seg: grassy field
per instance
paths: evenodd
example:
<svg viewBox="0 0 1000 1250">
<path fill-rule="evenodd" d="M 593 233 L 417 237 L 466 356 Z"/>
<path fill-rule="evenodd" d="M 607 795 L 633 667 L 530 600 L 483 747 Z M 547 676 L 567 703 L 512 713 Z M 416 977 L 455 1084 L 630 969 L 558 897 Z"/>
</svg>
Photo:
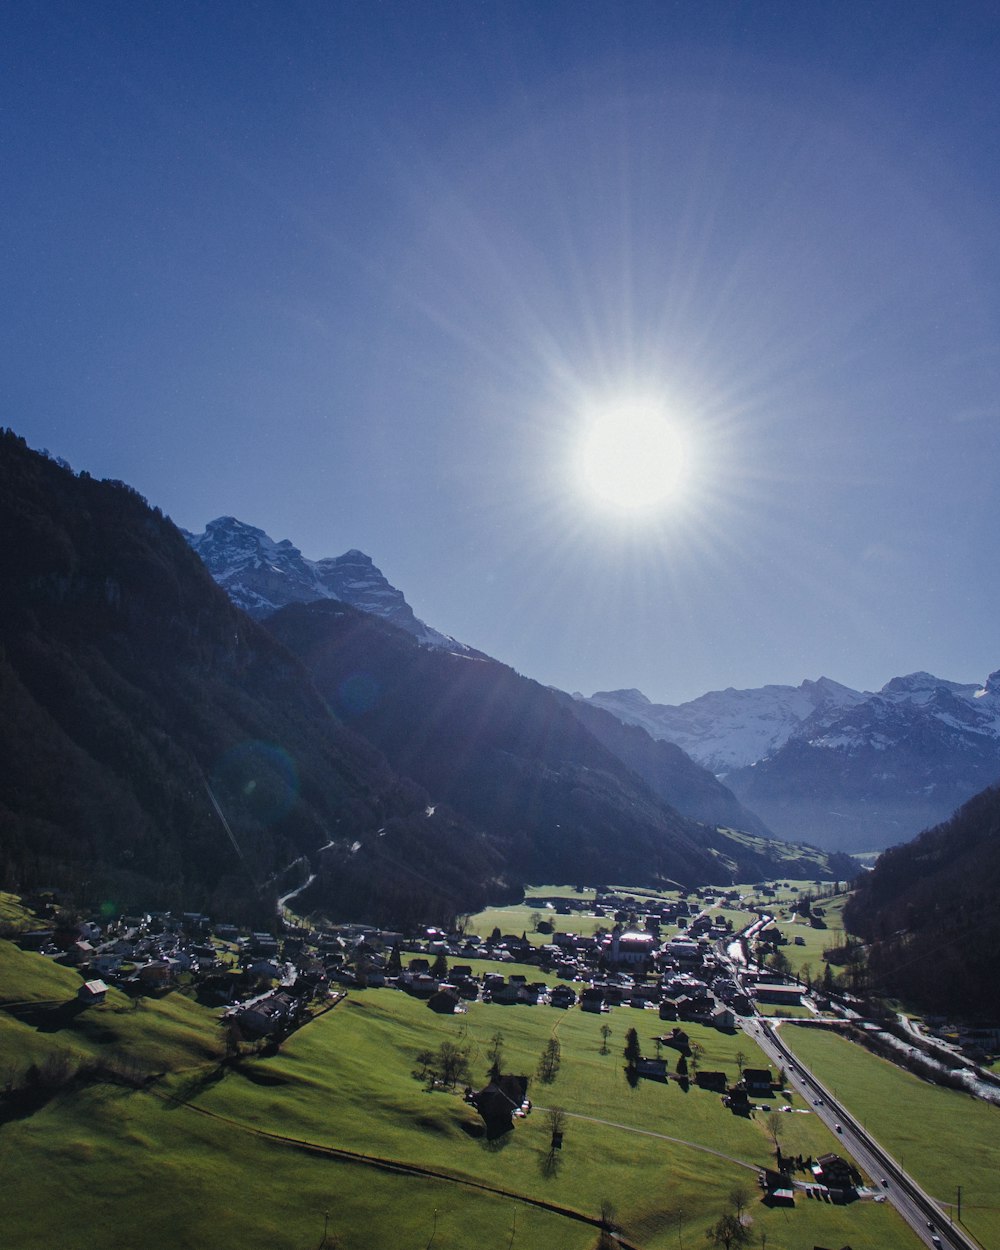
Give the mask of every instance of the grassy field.
<svg viewBox="0 0 1000 1250">
<path fill-rule="evenodd" d="M 585 887 L 579 890 L 575 886 L 565 885 L 538 885 L 538 886 L 525 886 L 525 895 L 528 900 L 539 897 L 548 898 L 560 897 L 569 899 L 582 900 L 593 903 L 596 897 L 596 892 L 593 888 Z"/>
<path fill-rule="evenodd" d="M 511 933 L 519 937 L 523 932 L 532 945 L 544 945 L 552 942 L 552 934 L 539 933 L 535 930 L 533 917 L 539 916 L 553 924 L 556 931 L 591 936 L 601 928 L 610 931 L 615 924 L 613 916 L 597 917 L 591 914 L 576 912 L 566 916 L 527 901 L 525 903 L 502 907 L 490 907 L 470 917 L 465 926 L 466 932 L 487 938 L 496 927 L 503 933 Z"/>
<path fill-rule="evenodd" d="M 18 896 L 0 890 L 0 932 L 14 932 L 34 929 L 39 923 L 37 919 L 22 903 Z"/>
<path fill-rule="evenodd" d="M 769 1250 L 849 1244 L 856 1250 L 915 1250 L 918 1244 L 888 1207 L 863 1202 L 843 1209 L 800 1199 L 794 1211 L 766 1210 L 755 1198 L 755 1170 L 772 1156 L 763 1120 L 734 1117 L 706 1090 L 642 1081 L 630 1088 L 621 1058 L 627 1029 L 635 1027 L 646 1055 L 663 1026 L 655 1013 L 623 1008 L 601 1016 L 549 1008 L 474 1004 L 466 1015 L 445 1018 L 395 990 L 360 991 L 292 1036 L 272 1058 L 245 1059 L 237 1068 L 221 1066 L 217 1016 L 176 993 L 134 1005 L 114 990 L 101 1006 L 75 1007 L 79 975 L 0 941 L 0 1048 L 22 1065 L 61 1053 L 77 1061 L 109 1053 L 134 1056 L 163 1076 L 141 1090 L 77 1079 L 32 1111 L 0 1123 L 0 1183 L 4 1187 L 4 1243 L 26 1250 L 67 1242 L 110 1250 L 141 1245 L 222 1250 L 296 1250 L 320 1245 L 325 1217 L 344 1250 L 424 1250 L 468 1250 L 471 1227 L 478 1247 L 593 1250 L 597 1230 L 570 1214 L 596 1217 L 604 1200 L 615 1206 L 626 1238 L 646 1250 L 700 1247 L 734 1186 L 749 1183 L 755 1240 L 766 1233 Z M 430 1090 L 413 1076 L 417 1053 L 449 1039 L 467 1047 L 476 1084 L 485 1077 L 489 1039 L 502 1031 L 505 1070 L 534 1076 L 542 1049 L 553 1035 L 561 1041 L 562 1063 L 554 1083 L 531 1082 L 535 1110 L 496 1146 L 485 1142 L 479 1117 L 455 1093 Z M 752 1067 L 763 1061 L 756 1046 L 744 1037 L 689 1025 L 690 1037 L 704 1047 L 702 1066 L 736 1075 L 738 1051 Z M 811 1113 L 783 1116 L 785 1152 L 815 1154 L 832 1147 L 832 1137 Z M 563 1150 L 551 1159 L 544 1108 L 558 1104 L 569 1113 Z M 372 1165 L 373 1155 L 404 1171 Z M 605 1054 L 601 1025 L 612 1029 Z"/>
<path fill-rule="evenodd" d="M 812 1018 L 815 1013 L 805 1006 L 797 1005 L 782 1005 L 762 1003 L 757 1003 L 757 1009 L 761 1015 L 769 1017 L 792 1018 Z"/>
<path fill-rule="evenodd" d="M 0 1053 L 3 1057 L 2 1079 L 4 1083 L 31 1065 L 61 1053 L 76 1063 L 111 1055 L 131 1058 L 149 1072 L 161 1072 L 201 1065 L 219 1058 L 223 1050 L 217 1018 L 181 994 L 134 1000 L 111 988 L 103 1005 L 84 1007 L 75 1000 L 81 981 L 79 974 L 39 955 L 23 952 L 9 942 L 0 941 Z"/>
<path fill-rule="evenodd" d="M 964 1225 L 990 1250 L 1000 1245 L 1000 1109 L 960 1093 L 928 1084 L 828 1030 L 798 1028 L 785 1024 L 780 1035 L 878 1139 L 933 1197 L 946 1204 L 955 1201 L 957 1185 L 962 1187 L 962 1213 Z"/>
<path fill-rule="evenodd" d="M 610 931 L 616 923 L 612 914 L 601 916 L 575 911 L 567 915 L 540 905 L 532 899 L 560 897 L 593 900 L 595 893 L 591 890 L 578 895 L 573 887 L 561 886 L 527 887 L 525 902 L 504 907 L 490 907 L 469 917 L 465 926 L 467 932 L 486 937 L 497 927 L 502 933 L 524 934 L 533 945 L 543 945 L 552 942 L 552 936 L 535 931 L 535 917 L 539 916 L 553 924 L 556 931 L 569 932 L 589 936 L 601 929 Z M 731 919 L 735 930 L 743 928 L 755 918 L 755 913 L 744 909 L 713 906 L 708 909 L 713 916 L 720 914 Z M 656 892 L 624 887 L 611 887 L 638 900 L 643 898 L 670 899 L 677 897 L 676 892 L 664 891 Z M 665 938 L 678 931 L 679 925 L 664 925 L 660 934 Z"/>
</svg>

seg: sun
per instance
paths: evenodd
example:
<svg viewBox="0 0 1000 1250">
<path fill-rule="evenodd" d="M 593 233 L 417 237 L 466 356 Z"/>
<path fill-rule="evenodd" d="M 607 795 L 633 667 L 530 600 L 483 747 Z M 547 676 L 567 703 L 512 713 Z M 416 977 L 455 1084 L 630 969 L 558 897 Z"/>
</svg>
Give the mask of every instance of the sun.
<svg viewBox="0 0 1000 1250">
<path fill-rule="evenodd" d="M 576 469 L 579 487 L 588 498 L 610 510 L 631 514 L 658 512 L 677 502 L 682 494 L 689 475 L 690 459 L 688 441 L 679 422 L 655 402 L 627 400 L 599 408 L 585 418 L 578 448 Z"/>
</svg>

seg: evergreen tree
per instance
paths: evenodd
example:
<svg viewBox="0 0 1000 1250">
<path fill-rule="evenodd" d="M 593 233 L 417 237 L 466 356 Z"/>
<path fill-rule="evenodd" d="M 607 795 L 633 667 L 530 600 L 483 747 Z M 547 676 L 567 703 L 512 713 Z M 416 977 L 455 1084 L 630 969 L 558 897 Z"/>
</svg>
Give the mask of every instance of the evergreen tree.
<svg viewBox="0 0 1000 1250">
<path fill-rule="evenodd" d="M 498 1079 L 502 1071 L 503 1045 L 503 1034 L 498 1029 L 492 1036 L 487 1056 L 490 1061 L 489 1074 L 490 1079 L 494 1081 Z"/>
<path fill-rule="evenodd" d="M 557 1038 L 552 1036 L 546 1044 L 539 1061 L 538 1070 L 539 1079 L 544 1083 L 550 1083 L 556 1079 L 561 1061 L 561 1047 Z"/>
</svg>

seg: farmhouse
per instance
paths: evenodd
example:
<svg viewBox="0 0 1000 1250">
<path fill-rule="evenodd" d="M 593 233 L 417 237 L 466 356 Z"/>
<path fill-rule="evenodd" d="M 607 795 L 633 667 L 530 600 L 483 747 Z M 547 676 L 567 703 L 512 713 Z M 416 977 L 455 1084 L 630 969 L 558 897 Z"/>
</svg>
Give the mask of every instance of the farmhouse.
<svg viewBox="0 0 1000 1250">
<path fill-rule="evenodd" d="M 487 1139 L 494 1140 L 513 1129 L 513 1118 L 516 1112 L 520 1111 L 526 1102 L 528 1080 L 527 1076 L 500 1075 L 481 1090 L 467 1095 L 467 1100 L 479 1113 L 485 1122 Z"/>
<path fill-rule="evenodd" d="M 441 1014 L 452 1014 L 461 1009 L 461 1000 L 455 986 L 442 984 L 427 1000 L 427 1004 L 430 1009 Z"/>
<path fill-rule="evenodd" d="M 243 1031 L 256 1036 L 269 1036 L 275 1033 L 291 1020 L 298 1007 L 297 1001 L 284 991 L 269 991 L 224 1013 L 224 1019 L 234 1019 Z"/>
<path fill-rule="evenodd" d="M 635 1069 L 638 1076 L 665 1082 L 668 1078 L 667 1071 L 667 1060 L 658 1058 L 639 1058 L 635 1064 Z"/>
<path fill-rule="evenodd" d="M 860 1181 L 860 1176 L 850 1163 L 835 1153 L 820 1155 L 811 1169 L 816 1180 L 831 1190 L 847 1192 L 853 1190 Z"/>
<path fill-rule="evenodd" d="M 749 1095 L 770 1096 L 772 1092 L 772 1079 L 770 1069 L 759 1069 L 745 1068 L 743 1074 L 743 1085 Z"/>
</svg>

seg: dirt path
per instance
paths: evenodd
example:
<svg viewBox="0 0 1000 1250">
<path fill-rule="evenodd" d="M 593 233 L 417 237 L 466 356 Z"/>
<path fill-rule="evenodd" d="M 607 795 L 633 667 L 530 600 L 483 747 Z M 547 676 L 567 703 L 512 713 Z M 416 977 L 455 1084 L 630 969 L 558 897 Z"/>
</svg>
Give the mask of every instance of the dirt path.
<svg viewBox="0 0 1000 1250">
<path fill-rule="evenodd" d="M 591 1116 L 565 1111 L 567 1118 L 580 1120 L 668 1142 L 712 1155 L 757 1173 L 761 1171 L 761 1165 L 750 1163 L 698 1143 L 670 1136 L 650 1130 L 646 1130 Z M 535 1105 L 534 1110 L 543 1111 L 548 1109 Z"/>
</svg>

